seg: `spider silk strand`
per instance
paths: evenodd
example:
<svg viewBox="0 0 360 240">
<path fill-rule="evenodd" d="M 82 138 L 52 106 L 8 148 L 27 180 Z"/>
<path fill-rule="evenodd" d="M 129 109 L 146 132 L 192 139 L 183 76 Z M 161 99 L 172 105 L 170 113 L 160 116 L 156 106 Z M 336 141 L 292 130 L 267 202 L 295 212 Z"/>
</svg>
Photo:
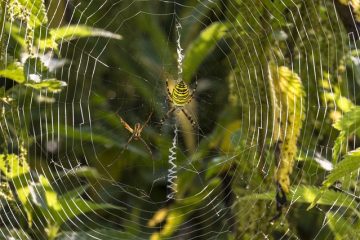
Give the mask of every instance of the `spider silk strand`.
<svg viewBox="0 0 360 240">
<path fill-rule="evenodd" d="M 175 122 L 174 135 L 172 142 L 172 146 L 169 149 L 169 160 L 168 158 L 169 165 L 167 179 L 167 187 L 169 190 L 167 197 L 168 200 L 175 199 L 175 195 L 177 191 L 177 185 L 176 181 L 177 177 L 177 166 L 175 162 L 176 160 L 177 139 L 178 131 L 177 124 Z"/>
<path fill-rule="evenodd" d="M 182 80 L 182 76 L 183 70 L 182 66 L 184 57 L 183 50 L 181 46 L 181 36 L 180 31 L 182 27 L 180 22 L 177 19 L 176 21 L 176 30 L 178 38 L 177 39 L 177 57 L 178 77 L 177 82 L 181 82 Z"/>
</svg>

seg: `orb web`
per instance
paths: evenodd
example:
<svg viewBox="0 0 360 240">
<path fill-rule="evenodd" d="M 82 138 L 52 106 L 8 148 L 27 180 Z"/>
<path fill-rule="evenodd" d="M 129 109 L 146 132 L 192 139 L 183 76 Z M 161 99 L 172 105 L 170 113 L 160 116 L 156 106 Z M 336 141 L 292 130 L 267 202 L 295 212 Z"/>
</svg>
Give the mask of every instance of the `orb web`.
<svg viewBox="0 0 360 240">
<path fill-rule="evenodd" d="M 49 226 L 58 227 L 55 239 L 333 239 L 359 236 L 355 226 L 359 225 L 359 169 L 352 167 L 348 175 L 337 172 L 340 162 L 357 157 L 357 137 L 355 116 L 359 83 L 359 60 L 357 27 L 358 7 L 354 1 L 293 0 L 253 1 L 139 1 L 51 1 L 45 1 L 48 24 L 36 35 L 26 34 L 34 49 L 41 49 L 41 42 L 33 39 L 55 36 L 54 29 L 67 29 L 54 48 L 47 48 L 36 56 L 63 85 L 59 91 L 36 89 L 35 85 L 14 85 L 9 78 L 4 78 L 4 87 L 11 85 L 7 97 L 16 100 L 12 106 L 3 99 L 1 130 L 4 148 L 3 161 L 13 166 L 9 154 L 17 154 L 19 165 L 25 153 L 32 173 L 23 184 L 30 187 L 28 197 L 37 207 L 48 206 L 40 212 L 45 216 L 44 222 L 35 222 L 31 228 L 50 234 Z M 162 125 L 160 120 L 171 107 L 167 98 L 166 80 L 171 90 L 180 79 L 184 80 L 192 92 L 197 81 L 197 87 L 194 98 L 185 108 L 197 123 L 195 128 L 181 111 L 175 111 Z M 33 55 L 27 54 L 19 42 L 14 44 L 14 36 L 3 30 L 1 44 L 5 46 L 2 60 L 7 67 L 13 61 L 9 56 L 17 56 L 31 71 Z M 132 140 L 124 150 L 132 133 L 121 124 L 120 115 L 133 130 L 136 123 L 143 124 L 151 112 L 153 116 L 140 134 L 152 150 L 151 154 L 141 141 Z M 14 218 L 16 212 L 3 207 L 1 215 L 4 223 L 3 235 L 22 226 Z M 55 213 L 47 196 L 49 184 L 64 210 L 62 215 Z M 14 16 L 7 21 L 8 32 L 22 24 L 15 9 L 7 8 Z M 30 238 L 38 235 L 14 231 L 13 236 L 18 239 Z M 40 82 L 36 74 L 28 74 L 27 83 L 34 84 Z M 278 191 L 286 191 L 286 202 L 279 204 Z M 342 176 L 332 182 L 330 175 L 334 172 Z M 345 129 L 346 124 L 354 124 L 355 130 Z M 19 201 L 14 202 L 18 209 L 24 209 Z M 25 213 L 36 209 L 25 207 Z M 74 35 L 65 37 L 67 31 Z M 350 16 L 350 23 L 343 19 Z"/>
</svg>

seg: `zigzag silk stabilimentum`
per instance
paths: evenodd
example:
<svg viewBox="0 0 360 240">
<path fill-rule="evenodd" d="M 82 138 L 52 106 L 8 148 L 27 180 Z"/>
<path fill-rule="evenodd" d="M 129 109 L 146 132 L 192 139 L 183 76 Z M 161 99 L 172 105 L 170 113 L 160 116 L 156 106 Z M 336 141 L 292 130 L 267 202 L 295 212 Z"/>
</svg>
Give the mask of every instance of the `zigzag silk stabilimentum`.
<svg viewBox="0 0 360 240">
<path fill-rule="evenodd" d="M 169 165 L 167 179 L 168 184 L 167 187 L 169 191 L 168 195 L 167 193 L 167 198 L 168 200 L 175 199 L 175 197 L 177 190 L 177 185 L 176 181 L 177 177 L 177 172 L 176 157 L 177 139 L 177 135 L 178 131 L 177 124 L 175 124 L 174 133 L 174 135 L 171 147 L 169 149 L 169 161 L 168 159 Z"/>
<path fill-rule="evenodd" d="M 305 94 L 303 86 L 299 76 L 290 69 L 284 66 L 277 66 L 270 64 L 269 67 L 269 76 L 273 114 L 273 138 L 275 142 L 280 141 L 280 152 L 278 156 L 275 177 L 276 182 L 279 183 L 282 189 L 286 193 L 288 193 L 290 188 L 290 178 L 289 176 L 292 172 L 295 158 L 297 151 L 297 141 L 299 137 L 303 121 L 305 117 L 304 110 Z"/>
</svg>

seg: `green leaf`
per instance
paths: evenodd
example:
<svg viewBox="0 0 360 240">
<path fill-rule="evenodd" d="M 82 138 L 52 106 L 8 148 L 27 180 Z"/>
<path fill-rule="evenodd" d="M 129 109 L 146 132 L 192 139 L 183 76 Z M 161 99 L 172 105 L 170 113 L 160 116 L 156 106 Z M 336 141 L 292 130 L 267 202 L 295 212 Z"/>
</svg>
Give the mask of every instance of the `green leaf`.
<svg viewBox="0 0 360 240">
<path fill-rule="evenodd" d="M 333 164 L 335 164 L 337 163 L 341 153 L 341 150 L 343 146 L 346 141 L 346 135 L 345 131 L 341 131 L 338 137 L 336 139 L 333 148 L 332 158 Z"/>
<path fill-rule="evenodd" d="M 183 77 L 184 81 L 190 81 L 195 72 L 202 62 L 206 57 L 215 47 L 218 41 L 226 35 L 228 29 L 227 25 L 219 22 L 215 22 L 202 31 L 199 36 L 195 41 L 190 44 L 186 52 L 185 51 L 185 56 L 183 64 Z"/>
<path fill-rule="evenodd" d="M 180 226 L 184 221 L 184 214 L 181 212 L 177 210 L 170 210 L 166 217 L 166 222 L 165 224 L 159 232 L 154 232 L 150 239 L 168 239 Z"/>
<path fill-rule="evenodd" d="M 357 203 L 353 199 L 353 198 L 341 192 L 333 191 L 330 190 L 323 193 L 319 199 L 318 204 L 330 206 L 335 206 L 347 208 L 351 208 L 352 210 L 357 211 Z M 301 185 L 297 187 L 292 187 L 289 194 L 288 199 L 292 199 L 298 203 L 312 203 L 319 194 L 321 194 L 322 189 L 311 186 Z M 247 195 L 247 196 L 239 198 L 239 201 L 248 200 L 266 200 L 273 201 L 276 192 L 272 191 L 270 192 L 255 194 Z"/>
<path fill-rule="evenodd" d="M 39 179 L 39 183 L 38 183 L 33 186 L 31 186 L 31 193 L 33 202 L 38 206 L 42 208 L 42 211 L 46 211 L 46 213 L 50 209 L 57 211 L 60 210 L 61 207 L 58 201 L 58 197 L 56 192 L 54 190 L 50 184 L 49 180 L 44 176 L 40 175 Z"/>
<path fill-rule="evenodd" d="M 68 191 L 62 195 L 61 196 L 62 199 L 66 199 L 79 198 L 90 186 L 90 184 L 85 184 L 87 185 L 82 185 L 73 189 L 69 191 Z"/>
<path fill-rule="evenodd" d="M 205 175 L 205 179 L 207 179 L 207 180 L 215 176 L 217 176 L 220 174 L 218 173 L 229 171 L 230 167 L 231 169 L 232 161 L 228 161 L 229 158 L 225 156 L 221 156 L 223 157 L 217 157 L 212 159 L 207 168 Z"/>
<path fill-rule="evenodd" d="M 14 195 L 17 197 L 24 207 L 26 212 L 28 221 L 30 226 L 32 223 L 32 208 L 28 200 L 30 193 L 30 189 L 29 185 L 33 182 L 30 173 L 30 169 L 26 161 L 21 160 L 17 155 L 13 154 L 0 154 L 0 169 L 1 171 L 9 181 L 11 181 L 15 189 Z"/>
<path fill-rule="evenodd" d="M 346 113 L 352 110 L 355 106 L 348 98 L 342 96 L 338 96 L 337 98 L 336 96 L 336 104 L 338 108 L 342 111 Z"/>
<path fill-rule="evenodd" d="M 17 82 L 17 83 L 21 83 L 25 82 L 25 80 L 23 68 L 22 64 L 18 62 L 14 62 L 9 65 L 4 69 L 0 70 L 0 76 L 2 77 L 11 79 Z"/>
<path fill-rule="evenodd" d="M 344 157 L 344 160 L 343 160 L 334 166 L 334 168 L 323 183 L 323 186 L 318 194 L 314 199 L 311 204 L 308 208 L 309 209 L 313 208 L 319 200 L 325 193 L 329 192 L 328 188 L 333 185 L 336 181 L 344 177 L 348 176 L 352 173 L 360 169 L 360 153 L 359 148 L 349 153 Z"/>
<path fill-rule="evenodd" d="M 359 106 L 355 106 L 357 107 L 352 108 L 349 112 L 345 113 L 342 118 L 338 120 L 334 125 L 333 123 L 334 128 L 335 128 L 341 131 L 345 131 L 347 136 L 348 135 L 355 133 L 359 133 L 360 125 L 360 108 Z"/>
<path fill-rule="evenodd" d="M 99 37 L 110 38 L 119 40 L 122 39 L 122 36 L 102 29 L 94 28 L 84 25 L 70 25 L 61 27 L 57 28 L 50 29 L 50 34 L 48 34 L 49 37 L 45 39 L 39 39 L 37 46 L 41 49 L 51 48 L 52 49 L 57 49 L 58 43 L 60 41 L 69 41 L 75 39 L 89 37 Z"/>
<path fill-rule="evenodd" d="M 60 225 L 66 221 L 73 218 L 78 216 L 84 214 L 98 210 L 102 210 L 110 208 L 119 210 L 123 210 L 123 208 L 110 204 L 103 204 L 95 203 L 79 198 L 75 199 L 61 198 L 60 197 L 59 202 L 62 208 L 58 211 L 51 214 L 54 214 L 52 215 L 56 220 L 57 224 Z"/>
<path fill-rule="evenodd" d="M 326 179 L 323 183 L 323 186 L 326 188 L 330 187 L 334 182 L 346 176 L 348 176 L 352 173 L 360 169 L 360 147 L 355 150 L 350 152 L 346 155 L 342 161 L 335 165 L 333 171 L 328 175 Z"/>
<path fill-rule="evenodd" d="M 91 37 L 101 37 L 117 39 L 119 40 L 122 39 L 122 36 L 118 34 L 107 31 L 102 29 L 89 27 L 84 25 L 71 25 L 67 26 L 53 29 L 50 30 L 52 36 L 55 40 L 55 41 L 59 40 L 63 41 L 66 40 L 70 40 L 78 38 Z"/>
<path fill-rule="evenodd" d="M 70 25 L 62 27 L 58 28 L 52 29 L 50 30 L 52 36 L 55 41 L 59 40 L 63 41 L 66 40 L 70 40 L 79 38 L 90 37 L 102 37 L 116 39 L 120 40 L 122 37 L 121 35 L 110 32 L 102 29 L 94 28 L 84 25 Z"/>
<path fill-rule="evenodd" d="M 90 132 L 90 129 L 86 128 L 77 129 L 68 125 L 54 125 L 54 129 L 58 129 L 60 134 L 61 135 L 67 138 L 71 138 L 83 141 L 87 141 L 96 143 L 104 145 L 110 147 L 115 145 L 118 147 L 122 148 L 123 146 L 113 139 L 93 129 Z"/>
<path fill-rule="evenodd" d="M 31 201 L 37 206 L 44 209 L 47 209 L 46 198 L 46 194 L 44 189 L 41 185 L 41 184 L 38 183 L 30 187 L 30 191 Z"/>
<path fill-rule="evenodd" d="M 61 91 L 63 87 L 67 86 L 66 82 L 55 79 L 46 79 L 39 82 L 37 82 L 31 81 L 25 84 L 25 86 L 31 87 L 35 89 L 42 90 L 47 90 L 54 93 L 59 92 Z"/>
<path fill-rule="evenodd" d="M 24 28 L 20 28 L 14 24 L 7 22 L 5 24 L 5 29 L 20 45 L 25 48 L 26 46 L 25 37 L 26 33 Z"/>
<path fill-rule="evenodd" d="M 358 239 L 360 235 L 360 227 L 359 223 L 354 224 L 354 223 L 347 221 L 344 217 L 329 211 L 326 215 L 328 225 L 332 231 L 335 236 L 335 239 L 339 240 L 346 239 Z"/>
<path fill-rule="evenodd" d="M 271 18 L 272 22 L 279 24 L 281 26 L 285 26 L 287 22 L 284 14 L 283 13 L 284 9 L 286 8 L 285 1 L 281 1 L 275 0 L 276 1 L 270 0 L 265 0 L 261 2 L 263 2 L 265 6 L 267 11 L 271 14 L 272 17 Z"/>
<path fill-rule="evenodd" d="M 187 19 L 186 24 L 182 25 L 181 36 L 182 42 L 187 43 L 191 42 L 192 39 L 196 37 L 196 36 L 201 30 L 202 27 L 203 29 L 203 24 L 208 15 L 216 12 L 218 9 L 219 4 L 220 0 L 200 0 L 193 8 L 189 9 L 188 16 L 192 16 L 191 18 Z"/>
<path fill-rule="evenodd" d="M 101 176 L 99 172 L 98 172 L 96 168 L 88 167 L 84 166 L 86 167 L 80 167 L 72 169 L 64 174 L 67 176 L 72 175 L 79 177 L 84 177 L 88 178 L 97 179 L 101 178 Z"/>
</svg>

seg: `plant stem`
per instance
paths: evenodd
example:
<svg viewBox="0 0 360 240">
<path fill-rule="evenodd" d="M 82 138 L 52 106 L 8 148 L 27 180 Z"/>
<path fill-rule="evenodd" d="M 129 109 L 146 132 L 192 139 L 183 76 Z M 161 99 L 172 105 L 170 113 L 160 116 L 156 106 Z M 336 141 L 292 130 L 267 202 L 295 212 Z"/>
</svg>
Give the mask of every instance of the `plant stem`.
<svg viewBox="0 0 360 240">
<path fill-rule="evenodd" d="M 0 26 L 1 30 L 0 35 L 0 63 L 3 59 L 3 43 L 5 32 L 5 25 L 4 27 L 5 22 L 6 14 L 5 15 L 6 9 L 7 0 L 3 0 L 2 2 L 1 0 L 1 11 Z"/>
</svg>

